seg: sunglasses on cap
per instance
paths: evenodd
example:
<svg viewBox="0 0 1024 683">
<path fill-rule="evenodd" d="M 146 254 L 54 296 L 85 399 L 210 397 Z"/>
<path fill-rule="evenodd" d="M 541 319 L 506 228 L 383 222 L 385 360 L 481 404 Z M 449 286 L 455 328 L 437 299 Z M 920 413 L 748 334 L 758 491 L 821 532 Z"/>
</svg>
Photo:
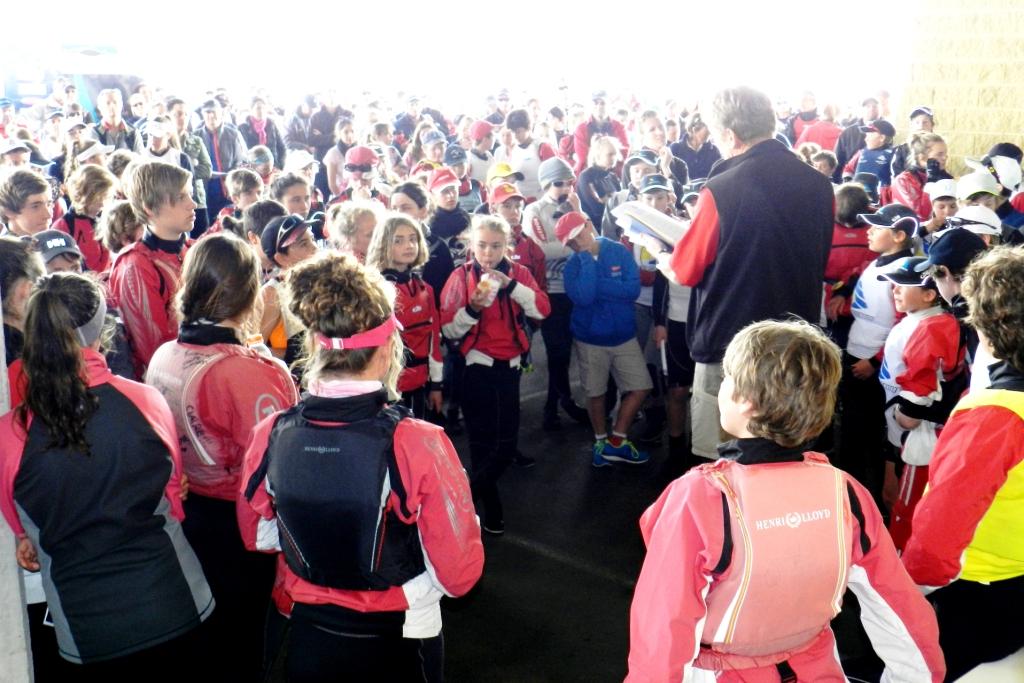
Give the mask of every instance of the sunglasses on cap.
<svg viewBox="0 0 1024 683">
<path fill-rule="evenodd" d="M 561 188 L 570 187 L 574 186 L 575 182 L 574 180 L 560 180 L 558 181 L 553 181 L 552 185 L 557 188 Z"/>
<path fill-rule="evenodd" d="M 369 173 L 373 170 L 373 166 L 369 164 L 345 164 L 344 170 L 351 173 L 358 172 L 365 173 Z"/>
<path fill-rule="evenodd" d="M 305 224 L 305 220 L 294 213 L 285 218 L 279 227 L 274 251 L 279 252 L 288 247 L 290 243 L 288 238 L 292 236 L 292 231 L 296 228 Z"/>
</svg>

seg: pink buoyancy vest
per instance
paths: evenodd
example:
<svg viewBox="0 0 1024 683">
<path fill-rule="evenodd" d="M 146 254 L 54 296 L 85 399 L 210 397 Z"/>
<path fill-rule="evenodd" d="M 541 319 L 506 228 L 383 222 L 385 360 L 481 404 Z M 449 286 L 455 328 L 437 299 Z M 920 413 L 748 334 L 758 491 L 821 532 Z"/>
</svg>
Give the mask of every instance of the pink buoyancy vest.
<svg viewBox="0 0 1024 683">
<path fill-rule="evenodd" d="M 804 461 L 745 465 L 722 459 L 703 473 L 710 483 L 723 492 L 729 508 L 732 553 L 726 570 L 713 580 L 707 599 L 707 614 L 696 666 L 713 670 L 750 668 L 778 663 L 810 645 L 839 611 L 847 583 L 853 527 L 844 476 L 819 453 L 806 453 Z"/>
</svg>

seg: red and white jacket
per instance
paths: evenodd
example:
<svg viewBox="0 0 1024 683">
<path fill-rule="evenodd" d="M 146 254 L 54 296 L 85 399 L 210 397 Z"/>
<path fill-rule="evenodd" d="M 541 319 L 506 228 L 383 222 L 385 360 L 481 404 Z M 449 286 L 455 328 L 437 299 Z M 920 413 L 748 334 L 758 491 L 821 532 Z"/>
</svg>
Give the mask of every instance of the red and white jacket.
<svg viewBox="0 0 1024 683">
<path fill-rule="evenodd" d="M 419 389 L 429 382 L 439 384 L 443 378 L 443 365 L 441 350 L 440 316 L 436 307 L 433 288 L 424 282 L 420 275 L 407 271 L 403 272 L 387 269 L 382 274 L 396 286 L 395 313 L 403 327 L 401 337 L 407 352 L 405 365 L 398 380 L 398 390 L 403 393 Z"/>
<path fill-rule="evenodd" d="M 914 210 L 921 221 L 926 221 L 930 219 L 932 214 L 932 205 L 931 200 L 923 188 L 926 181 L 926 174 L 922 171 L 911 169 L 907 169 L 894 178 L 891 187 L 892 201 L 902 204 Z"/>
<path fill-rule="evenodd" d="M 404 508 L 412 513 L 406 518 L 396 492 L 392 491 L 390 503 L 404 523 L 417 525 L 427 570 L 405 584 L 380 591 L 359 591 L 328 588 L 305 581 L 291 571 L 281 553 L 278 557 L 278 573 L 273 595 L 277 608 L 284 614 L 289 615 L 294 604 L 334 605 L 358 612 L 404 612 L 403 636 L 409 638 L 431 638 L 441 631 L 440 599 L 445 595 L 456 597 L 463 595 L 475 585 L 482 573 L 484 558 L 479 526 L 467 477 L 455 450 L 441 428 L 419 420 L 403 419 L 394 432 L 394 453 L 406 495 Z M 249 550 L 280 553 L 273 497 L 267 489 L 265 472 L 250 502 L 244 494 L 250 480 L 261 466 L 277 414 L 260 422 L 254 430 L 245 454 L 237 507 L 238 519 L 243 541 Z M 381 384 L 340 380 L 310 383 L 310 394 L 336 398 L 366 393 L 366 384 Z"/>
<path fill-rule="evenodd" d="M 460 342 L 460 351 L 466 356 L 467 364 L 478 363 L 491 366 L 495 360 L 510 361 L 516 366 L 521 355 L 529 349 L 530 343 L 520 317 L 524 315 L 540 321 L 550 315 L 551 307 L 547 294 L 539 288 L 530 272 L 525 267 L 503 259 L 497 269 L 511 277 L 512 283 L 500 290 L 493 303 L 478 313 L 468 304 L 482 276 L 480 266 L 471 261 L 453 271 L 443 289 L 441 315 L 442 330 L 446 338 Z"/>
<path fill-rule="evenodd" d="M 112 303 L 120 310 L 133 351 L 135 367 L 139 377 L 143 376 L 151 358 L 160 345 L 177 337 L 178 328 L 177 315 L 174 309 L 174 299 L 179 287 L 182 264 L 187 248 L 184 237 L 176 242 L 161 240 L 147 230 L 142 239 L 119 252 L 111 268 L 109 287 Z"/>
<path fill-rule="evenodd" d="M 858 596 L 866 631 L 891 681 L 942 681 L 945 671 L 934 613 L 903 569 L 870 494 L 856 480 L 830 466 L 823 455 L 784 448 L 764 439 L 743 439 L 721 448 L 724 459 L 698 468 L 672 483 L 641 518 L 640 527 L 648 549 L 631 608 L 631 637 L 627 683 L 692 680 L 739 681 L 778 681 L 777 665 L 785 661 L 801 681 L 844 680 L 828 620 L 839 610 L 847 586 Z"/>
<path fill-rule="evenodd" d="M 146 384 L 155 387 L 164 396 L 174 416 L 185 470 L 193 493 L 203 496 L 232 501 L 236 498 L 243 454 L 253 428 L 263 419 L 295 404 L 298 396 L 294 383 L 282 361 L 262 355 L 238 342 L 233 330 L 215 325 L 184 325 L 177 340 L 163 344 L 152 357 L 145 378 Z"/>
<path fill-rule="evenodd" d="M 96 273 L 103 273 L 110 267 L 111 261 L 110 253 L 104 245 L 98 241 L 95 231 L 95 219 L 85 215 L 79 214 L 72 208 L 50 226 L 54 229 L 59 230 L 73 237 L 82 253 L 84 264 L 87 269 Z"/>
</svg>

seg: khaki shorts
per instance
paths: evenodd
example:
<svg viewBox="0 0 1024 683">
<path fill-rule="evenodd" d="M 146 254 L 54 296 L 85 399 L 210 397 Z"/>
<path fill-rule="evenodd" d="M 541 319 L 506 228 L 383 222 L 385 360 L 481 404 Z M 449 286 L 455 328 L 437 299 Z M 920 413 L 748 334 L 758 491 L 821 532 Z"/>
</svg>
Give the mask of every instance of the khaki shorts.
<svg viewBox="0 0 1024 683">
<path fill-rule="evenodd" d="M 578 341 L 574 342 L 583 386 L 587 397 L 592 398 L 602 396 L 607 392 L 609 372 L 613 376 L 619 391 L 637 391 L 650 390 L 653 386 L 651 378 L 645 363 L 643 353 L 635 337 L 622 344 L 610 347 L 593 345 Z"/>
<path fill-rule="evenodd" d="M 696 363 L 692 388 L 691 407 L 692 439 L 692 451 L 695 455 L 714 459 L 718 458 L 717 445 L 735 438 L 721 429 L 717 397 L 723 378 L 722 364 L 712 364 Z"/>
</svg>

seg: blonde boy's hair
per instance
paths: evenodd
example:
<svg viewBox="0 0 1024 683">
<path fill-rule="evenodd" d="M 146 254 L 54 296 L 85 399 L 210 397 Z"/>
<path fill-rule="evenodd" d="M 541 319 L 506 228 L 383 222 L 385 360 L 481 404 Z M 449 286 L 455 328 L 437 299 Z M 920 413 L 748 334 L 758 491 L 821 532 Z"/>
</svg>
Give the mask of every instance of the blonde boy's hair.
<svg viewBox="0 0 1024 683">
<path fill-rule="evenodd" d="M 500 232 L 504 237 L 507 243 L 511 238 L 511 228 L 508 222 L 502 217 L 498 215 L 491 215 L 479 214 L 473 216 L 471 227 L 472 232 L 482 229 L 487 229 L 496 232 Z"/>
<path fill-rule="evenodd" d="M 81 213 L 91 204 L 98 199 L 104 197 L 118 181 L 116 176 L 104 167 L 90 164 L 79 168 L 67 181 L 67 190 L 74 210 Z"/>
<path fill-rule="evenodd" d="M 103 211 L 96 227 L 96 238 L 113 254 L 118 253 L 123 247 L 124 238 L 132 236 L 142 225 L 130 203 L 122 200 L 114 202 Z"/>
<path fill-rule="evenodd" d="M 597 158 L 609 151 L 614 151 L 616 154 L 613 164 L 621 159 L 620 146 L 618 140 L 611 136 L 598 136 L 594 138 L 589 151 L 587 162 L 588 166 L 595 165 Z"/>
<path fill-rule="evenodd" d="M 165 204 L 172 203 L 184 187 L 191 192 L 192 175 L 178 166 L 159 161 L 133 162 L 125 171 L 123 182 L 123 189 L 128 200 L 139 219 L 145 223 L 149 222 L 146 211 L 155 212 Z"/>
<path fill-rule="evenodd" d="M 263 180 L 254 170 L 243 168 L 231 170 L 226 177 L 226 181 L 229 197 L 234 198 L 246 192 L 259 191 L 263 190 Z"/>
<path fill-rule="evenodd" d="M 329 209 L 327 217 L 327 229 L 332 241 L 341 240 L 346 243 L 355 235 L 358 224 L 365 216 L 372 216 L 377 220 L 379 212 L 377 208 L 380 203 L 373 201 L 360 201 L 356 200 L 337 204 Z"/>
<path fill-rule="evenodd" d="M 367 252 L 366 265 L 374 267 L 381 271 L 392 267 L 390 254 L 394 235 L 398 228 L 405 226 L 413 229 L 417 235 L 418 251 L 416 259 L 409 267 L 416 268 L 425 264 L 428 258 L 429 251 L 422 228 L 417 221 L 403 214 L 389 212 L 381 223 L 377 225 L 373 233 Z"/>
<path fill-rule="evenodd" d="M 734 381 L 734 399 L 745 399 L 753 404 L 753 415 L 747 425 L 748 431 L 755 436 L 766 438 L 788 448 L 799 446 L 818 436 L 832 421 L 841 370 L 841 355 L 837 346 L 818 329 L 803 321 L 763 321 L 749 325 L 736 334 L 727 348 L 723 362 L 723 369 Z"/>
</svg>

